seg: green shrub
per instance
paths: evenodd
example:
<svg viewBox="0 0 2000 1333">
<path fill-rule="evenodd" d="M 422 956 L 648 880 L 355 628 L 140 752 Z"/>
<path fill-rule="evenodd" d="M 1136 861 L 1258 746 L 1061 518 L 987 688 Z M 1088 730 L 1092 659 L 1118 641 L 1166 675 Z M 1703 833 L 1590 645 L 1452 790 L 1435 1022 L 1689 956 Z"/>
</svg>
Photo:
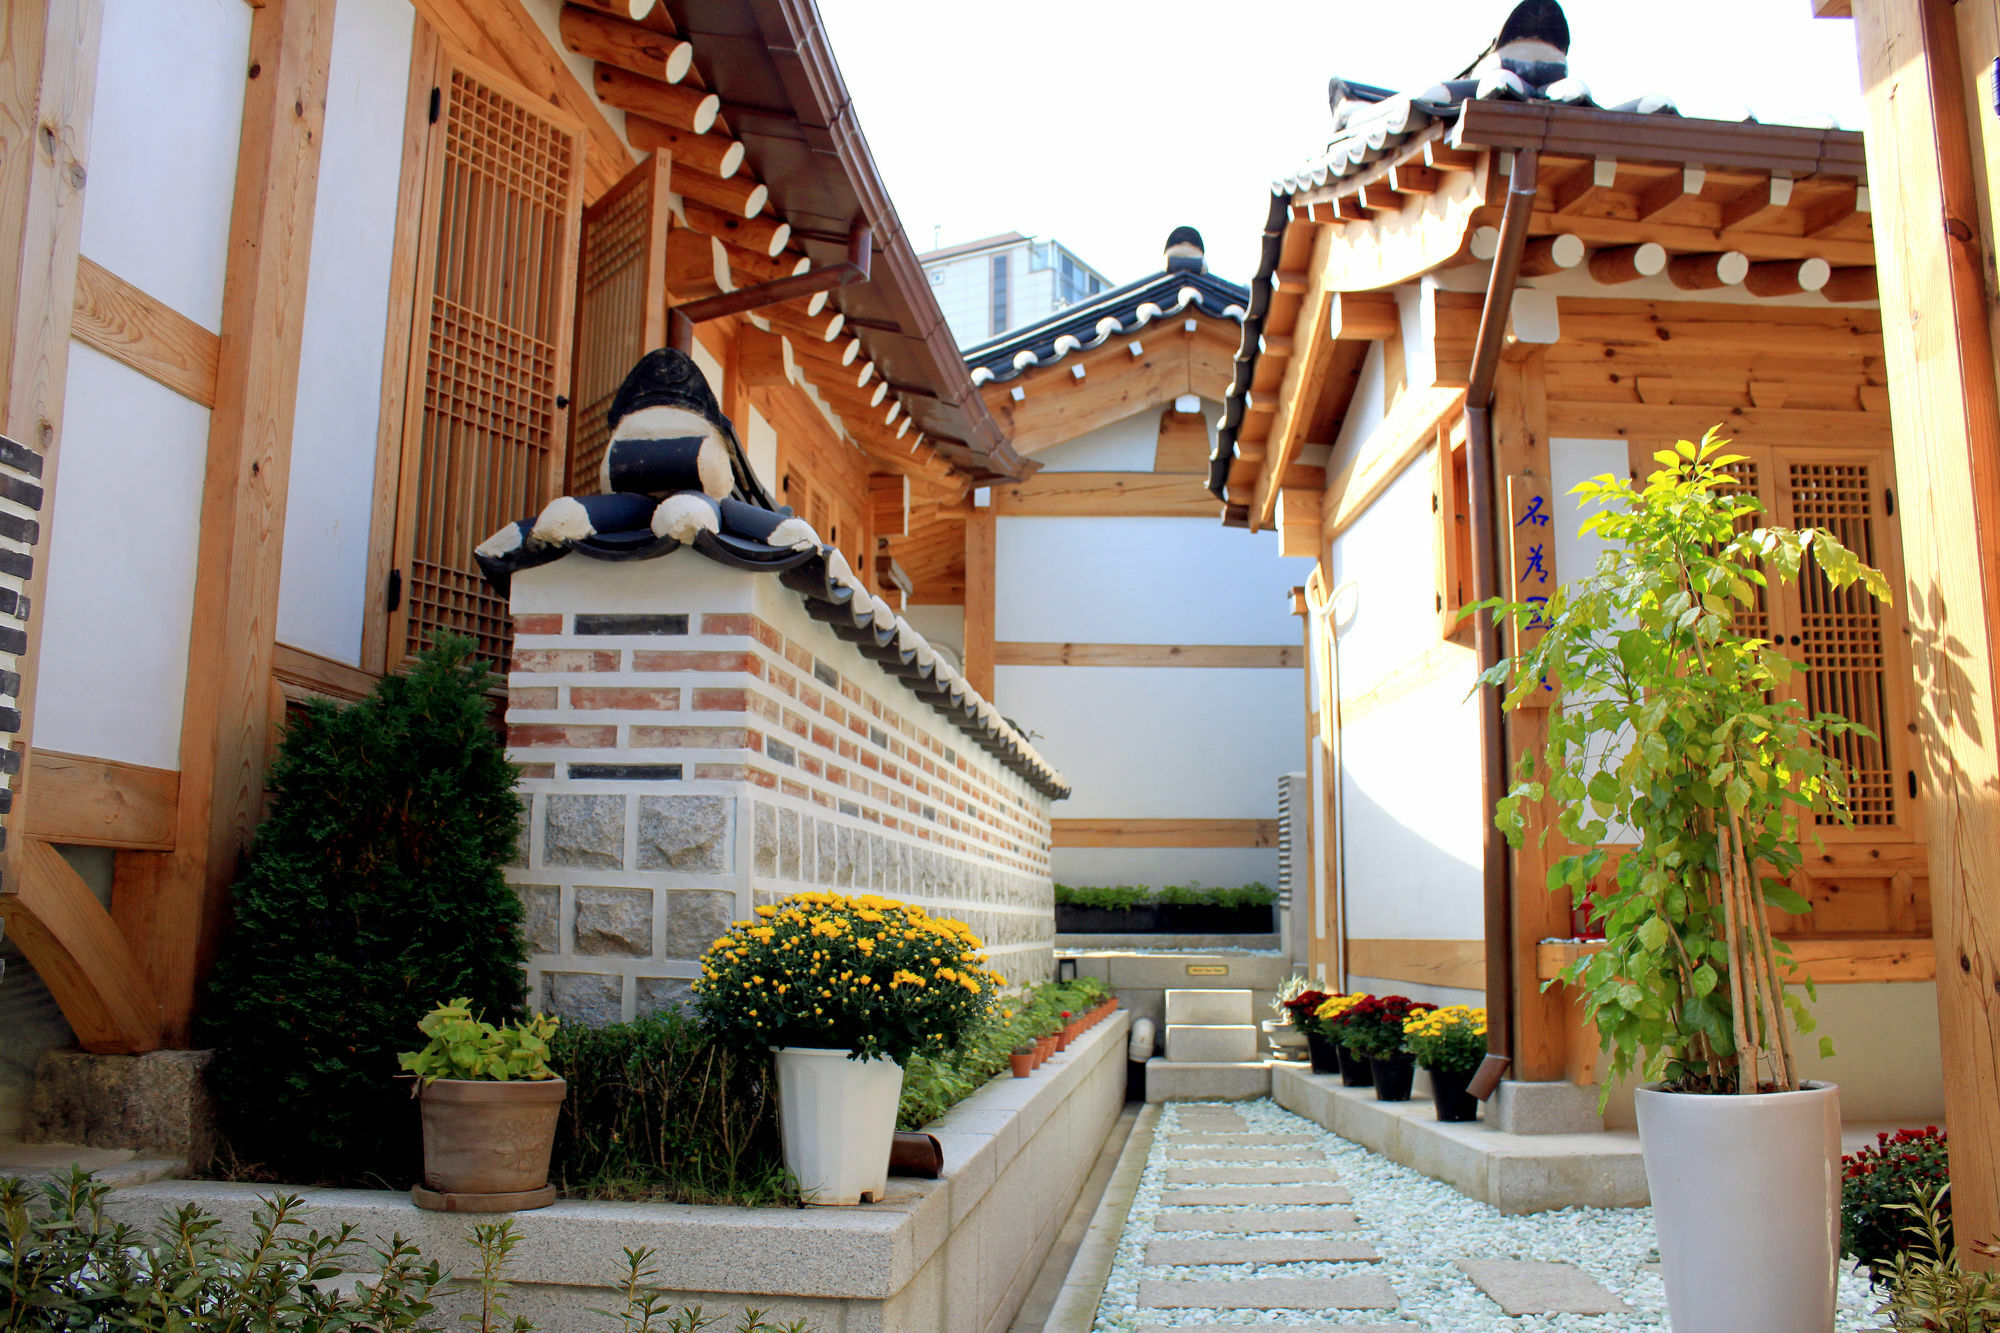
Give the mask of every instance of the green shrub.
<svg viewBox="0 0 2000 1333">
<path fill-rule="evenodd" d="M 776 1090 L 768 1052 L 739 1052 L 714 1041 L 691 1015 L 669 1011 L 630 1022 L 595 1027 L 563 1025 L 552 1040 L 550 1059 L 569 1084 L 558 1127 L 550 1178 L 565 1195 L 605 1199 L 644 1199 L 684 1203 L 754 1205 L 797 1204 L 799 1193 L 783 1167 L 776 1115 Z"/>
<path fill-rule="evenodd" d="M 1150 897 L 1148 889 L 1138 886 L 1115 886 L 1075 887 L 1058 884 L 1054 887 L 1056 904 L 1097 910 L 1126 911 L 1146 903 Z"/>
<path fill-rule="evenodd" d="M 441 636 L 406 669 L 383 680 L 368 698 L 346 707 L 318 701 L 286 729 L 269 777 L 271 804 L 234 895 L 234 922 L 216 967 L 203 1039 L 218 1048 L 212 1078 L 230 1149 L 238 1159 L 282 1178 L 310 1182 L 375 1180 L 400 1187 L 416 1176 L 420 1137 L 408 1083 L 397 1078 L 397 1057 L 438 995 L 463 995 L 497 1023 L 518 1018 L 524 991 L 521 903 L 501 875 L 521 831 L 516 768 L 507 761 L 490 724 L 485 692 L 493 679 L 462 636 Z"/>
<path fill-rule="evenodd" d="M 1260 882 L 1231 887 L 1209 887 L 1197 883 L 1164 886 L 1157 895 L 1144 886 L 1081 886 L 1055 885 L 1055 901 L 1058 905 L 1116 911 L 1124 911 L 1156 903 L 1174 906 L 1210 906 L 1237 909 L 1274 905 L 1277 897 L 1275 890 Z"/>
<path fill-rule="evenodd" d="M 1108 986 L 1095 978 L 1081 978 L 1075 981 L 1045 984 L 1001 1003 L 947 1055 L 914 1057 L 906 1063 L 897 1128 L 914 1131 L 933 1120 L 1001 1074 L 1009 1072 L 1009 1055 L 1016 1046 L 1057 1031 L 1063 1026 L 1062 1013 L 1084 1013 L 1109 995 Z"/>
<path fill-rule="evenodd" d="M 1877 1143 L 1842 1158 L 1841 1252 L 1868 1267 L 1879 1281 L 1893 1258 L 1911 1246 L 1915 1231 L 1908 1210 L 1926 1196 L 1937 1195 L 1936 1217 L 1947 1245 L 1951 1238 L 1950 1196 L 1939 1193 L 1950 1180 L 1945 1133 L 1933 1127 L 1877 1134 Z"/>
<path fill-rule="evenodd" d="M 1938 1333 L 1996 1333 L 2000 1328 L 2000 1277 L 1989 1271 L 1965 1267 L 1949 1230 L 1948 1184 L 1919 1187 L 1911 1201 L 1888 1206 L 1916 1220 L 1903 1228 L 1908 1236 L 1888 1263 L 1875 1271 L 1876 1280 L 1889 1288 L 1889 1299 L 1877 1313 L 1889 1315 L 1889 1325 L 1878 1333 L 1900 1333 L 1904 1330 L 1934 1330 Z M 2000 1256 L 2000 1249 L 1988 1242 L 1975 1242 L 1974 1248 L 1989 1261 Z"/>
</svg>

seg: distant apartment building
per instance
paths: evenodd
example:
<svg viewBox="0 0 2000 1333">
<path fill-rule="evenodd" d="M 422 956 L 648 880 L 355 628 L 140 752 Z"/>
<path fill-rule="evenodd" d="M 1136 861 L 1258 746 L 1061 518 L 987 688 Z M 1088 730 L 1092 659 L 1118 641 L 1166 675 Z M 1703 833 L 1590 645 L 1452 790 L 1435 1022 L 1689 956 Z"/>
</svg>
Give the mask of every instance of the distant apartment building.
<svg viewBox="0 0 2000 1333">
<path fill-rule="evenodd" d="M 1043 319 L 1109 288 L 1111 282 L 1055 240 L 1038 240 L 1014 231 L 933 251 L 918 256 L 958 345 L 964 348 Z"/>
</svg>

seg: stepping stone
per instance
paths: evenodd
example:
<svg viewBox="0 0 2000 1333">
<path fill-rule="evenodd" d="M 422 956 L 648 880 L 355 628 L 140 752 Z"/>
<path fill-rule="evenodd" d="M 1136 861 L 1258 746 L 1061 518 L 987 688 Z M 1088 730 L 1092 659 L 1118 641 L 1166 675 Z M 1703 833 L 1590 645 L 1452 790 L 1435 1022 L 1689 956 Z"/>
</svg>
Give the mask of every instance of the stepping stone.
<svg viewBox="0 0 2000 1333">
<path fill-rule="evenodd" d="M 1162 1212 L 1154 1222 L 1155 1232 L 1204 1231 L 1235 1234 L 1290 1232 L 1312 1233 L 1353 1231 L 1359 1227 L 1353 1210 L 1328 1208 L 1311 1211 L 1284 1212 L 1260 1211 L 1228 1213 Z"/>
<path fill-rule="evenodd" d="M 1228 1119 L 1205 1117 L 1197 1118 L 1184 1115 L 1181 1119 L 1179 1129 L 1184 1132 L 1190 1131 L 1201 1134 L 1227 1133 L 1245 1130 L 1245 1123 L 1239 1118 Z"/>
<path fill-rule="evenodd" d="M 1187 1330 L 1230 1330 L 1261 1329 L 1271 1333 L 1421 1333 L 1419 1326 L 1411 1323 L 1375 1324 L 1337 1324 L 1314 1321 L 1248 1325 L 1237 1323 L 1222 1324 L 1212 1323 L 1140 1326 L 1135 1333 L 1183 1333 Z"/>
<path fill-rule="evenodd" d="M 1170 1160 L 1187 1161 L 1219 1161 L 1273 1163 L 1296 1161 L 1316 1166 L 1325 1162 L 1324 1153 L 1296 1145 L 1276 1145 L 1269 1147 L 1184 1147 L 1177 1144 L 1170 1146 L 1167 1156 Z"/>
<path fill-rule="evenodd" d="M 1267 1185 L 1259 1187 L 1213 1187 L 1171 1188 L 1161 1191 L 1161 1205 L 1171 1207 L 1204 1207 L 1306 1205 L 1318 1206 L 1351 1204 L 1352 1200 L 1348 1190 L 1338 1185 Z"/>
<path fill-rule="evenodd" d="M 1178 1238 L 1150 1241 L 1145 1252 L 1145 1263 L 1150 1266 L 1186 1266 L 1224 1264 L 1272 1264 L 1310 1262 L 1375 1261 L 1381 1257 L 1372 1246 L 1359 1240 L 1263 1238 Z"/>
<path fill-rule="evenodd" d="M 1550 1313 L 1601 1314 L 1630 1312 L 1632 1308 L 1583 1271 L 1568 1263 L 1490 1259 L 1459 1259 L 1455 1264 L 1509 1316 Z"/>
<path fill-rule="evenodd" d="M 1176 1147 L 1185 1146 L 1263 1147 L 1285 1145 L 1312 1145 L 1318 1142 L 1317 1136 L 1306 1134 L 1271 1134 L 1199 1132 L 1189 1133 L 1184 1130 L 1165 1136 L 1169 1143 Z"/>
<path fill-rule="evenodd" d="M 1139 1306 L 1160 1309 L 1274 1310 L 1295 1309 L 1319 1312 L 1333 1310 L 1396 1309 L 1399 1299 L 1387 1279 L 1374 1272 L 1334 1278 L 1257 1278 L 1238 1280 L 1149 1280 L 1140 1282 Z"/>
<path fill-rule="evenodd" d="M 1290 1185 L 1297 1184 L 1331 1184 L 1338 1181 L 1339 1175 L 1330 1167 L 1301 1164 L 1251 1167 L 1170 1167 L 1165 1174 L 1166 1183 L 1187 1185 L 1262 1184 Z"/>
</svg>

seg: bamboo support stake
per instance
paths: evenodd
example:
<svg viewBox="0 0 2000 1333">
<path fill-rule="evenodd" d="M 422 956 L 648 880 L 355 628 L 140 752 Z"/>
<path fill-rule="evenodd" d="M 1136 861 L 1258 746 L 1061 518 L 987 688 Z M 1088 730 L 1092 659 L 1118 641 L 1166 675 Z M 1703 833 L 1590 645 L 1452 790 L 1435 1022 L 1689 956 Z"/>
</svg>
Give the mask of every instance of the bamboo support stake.
<svg viewBox="0 0 2000 1333">
<path fill-rule="evenodd" d="M 604 14 L 601 10 L 566 3 L 559 16 L 559 31 L 565 47 L 571 52 L 666 84 L 678 84 L 691 69 L 694 50 L 690 42 Z"/>
<path fill-rule="evenodd" d="M 1733 854 L 1726 824 L 1715 829 L 1717 869 L 1723 908 L 1730 973 L 1729 982 L 1734 1043 L 1736 1048 L 1738 1091 L 1743 1092 L 1746 1066 L 1752 1091 L 1755 1086 L 1756 1058 L 1748 1027 L 1747 1012 L 1751 1007 L 1748 991 L 1751 984 L 1741 916 L 1741 906 L 1736 890 Z"/>
</svg>

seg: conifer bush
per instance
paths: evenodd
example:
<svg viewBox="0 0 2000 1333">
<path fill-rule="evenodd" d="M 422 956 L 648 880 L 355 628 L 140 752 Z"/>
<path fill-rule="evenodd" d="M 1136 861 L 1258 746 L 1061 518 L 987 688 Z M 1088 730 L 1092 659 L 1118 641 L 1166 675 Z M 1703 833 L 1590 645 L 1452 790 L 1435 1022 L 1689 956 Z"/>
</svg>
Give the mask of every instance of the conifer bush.
<svg viewBox="0 0 2000 1333">
<path fill-rule="evenodd" d="M 398 1078 L 397 1053 L 410 1047 L 423 1017 L 444 997 L 464 996 L 493 1023 L 516 1019 L 523 1009 L 525 949 L 520 900 L 502 877 L 522 826 L 515 765 L 508 762 L 489 720 L 485 691 L 493 679 L 464 636 L 440 635 L 401 672 L 385 678 L 368 698 L 348 706 L 317 701 L 287 727 L 269 777 L 269 808 L 233 897 L 234 923 L 219 957 L 209 998 L 206 1040 L 219 1051 L 211 1074 L 231 1152 L 259 1172 L 295 1181 L 371 1180 L 399 1187 L 415 1176 L 421 1149 L 409 1081 Z"/>
</svg>

